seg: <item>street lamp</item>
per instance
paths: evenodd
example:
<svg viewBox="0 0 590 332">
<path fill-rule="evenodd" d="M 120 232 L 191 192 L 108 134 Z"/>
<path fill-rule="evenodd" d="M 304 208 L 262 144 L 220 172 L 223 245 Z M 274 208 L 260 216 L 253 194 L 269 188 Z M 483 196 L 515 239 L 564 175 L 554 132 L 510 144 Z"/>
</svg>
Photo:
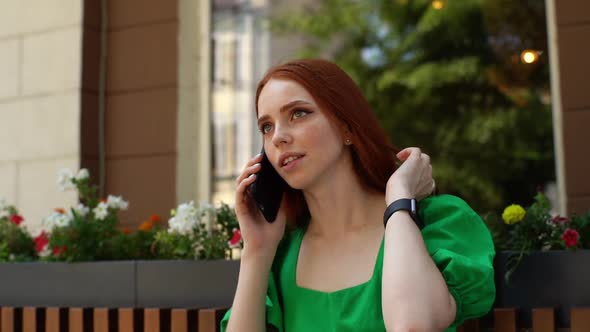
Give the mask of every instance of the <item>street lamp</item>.
<svg viewBox="0 0 590 332">
<path fill-rule="evenodd" d="M 527 64 L 531 64 L 537 61 L 538 61 L 539 56 L 540 52 L 539 51 L 531 50 L 523 50 L 521 53 L 521 58 L 522 62 Z"/>
</svg>

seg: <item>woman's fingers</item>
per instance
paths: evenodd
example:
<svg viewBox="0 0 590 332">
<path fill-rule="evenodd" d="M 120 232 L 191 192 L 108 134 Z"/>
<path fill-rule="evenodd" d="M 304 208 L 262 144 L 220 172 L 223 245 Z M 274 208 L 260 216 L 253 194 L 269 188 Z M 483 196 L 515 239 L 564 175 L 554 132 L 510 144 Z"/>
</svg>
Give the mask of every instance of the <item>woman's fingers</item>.
<svg viewBox="0 0 590 332">
<path fill-rule="evenodd" d="M 253 165 L 262 161 L 262 155 L 263 154 L 259 153 L 247 162 L 242 171 L 242 173 L 244 173 L 248 167 L 252 166 Z"/>
<path fill-rule="evenodd" d="M 410 157 L 414 157 L 416 158 L 420 157 L 421 151 L 419 148 L 415 147 L 410 147 L 402 150 L 396 154 L 396 157 L 401 160 L 404 161 L 410 158 Z"/>
<path fill-rule="evenodd" d="M 422 153 L 421 154 L 421 158 L 423 162 L 427 165 L 430 165 L 431 162 L 430 157 L 428 154 Z"/>
<path fill-rule="evenodd" d="M 262 160 L 262 154 L 258 154 L 253 158 L 248 161 L 241 173 L 236 180 L 236 185 L 239 185 L 240 182 L 254 172 L 255 168 L 260 167 L 260 163 Z"/>
<path fill-rule="evenodd" d="M 237 188 L 236 191 L 237 198 L 236 202 L 245 201 L 246 199 L 246 191 L 248 186 L 254 182 L 256 178 L 256 174 L 251 174 L 251 175 L 244 179 L 239 183 Z"/>
</svg>

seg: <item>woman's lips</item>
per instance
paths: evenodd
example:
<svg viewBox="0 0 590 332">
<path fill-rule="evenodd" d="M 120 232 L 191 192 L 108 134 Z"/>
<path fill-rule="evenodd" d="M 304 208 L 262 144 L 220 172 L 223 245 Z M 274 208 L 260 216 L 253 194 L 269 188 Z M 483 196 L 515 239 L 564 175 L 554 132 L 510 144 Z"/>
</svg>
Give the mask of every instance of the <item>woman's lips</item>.
<svg viewBox="0 0 590 332">
<path fill-rule="evenodd" d="M 281 167 L 281 169 L 285 171 L 289 171 L 295 168 L 299 163 L 305 156 L 302 156 L 290 162 L 286 165 Z"/>
</svg>

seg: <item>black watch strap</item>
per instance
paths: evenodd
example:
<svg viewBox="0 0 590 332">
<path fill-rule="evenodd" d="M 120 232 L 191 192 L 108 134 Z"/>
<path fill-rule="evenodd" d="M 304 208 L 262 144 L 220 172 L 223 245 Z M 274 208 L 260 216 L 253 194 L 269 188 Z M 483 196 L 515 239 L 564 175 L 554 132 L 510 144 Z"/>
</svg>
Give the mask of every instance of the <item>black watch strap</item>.
<svg viewBox="0 0 590 332">
<path fill-rule="evenodd" d="M 420 220 L 417 213 L 418 206 L 417 205 L 417 201 L 414 199 L 405 198 L 403 199 L 399 199 L 391 203 L 386 209 L 384 213 L 384 226 L 385 228 L 389 219 L 396 211 L 403 210 L 408 211 L 411 217 L 421 230 L 424 226 Z"/>
</svg>

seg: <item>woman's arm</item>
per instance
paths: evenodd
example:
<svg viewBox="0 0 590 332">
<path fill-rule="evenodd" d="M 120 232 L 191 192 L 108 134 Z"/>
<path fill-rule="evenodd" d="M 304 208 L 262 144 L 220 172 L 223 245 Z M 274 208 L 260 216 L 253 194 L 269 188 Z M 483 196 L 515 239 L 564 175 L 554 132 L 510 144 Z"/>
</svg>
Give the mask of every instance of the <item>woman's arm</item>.
<svg viewBox="0 0 590 332">
<path fill-rule="evenodd" d="M 244 250 L 242 253 L 238 283 L 232 307 L 232 313 L 229 320 L 226 332 L 259 332 L 266 331 L 265 304 L 269 275 L 271 269 L 273 257 L 261 257 Z"/>
<path fill-rule="evenodd" d="M 427 251 L 420 230 L 406 211 L 398 211 L 391 216 L 386 226 L 382 282 L 382 305 L 383 315 L 387 331 L 442 331 L 454 321 L 456 312 L 456 304 L 453 297 L 449 292 L 445 280 Z"/>
<path fill-rule="evenodd" d="M 385 247 L 383 263 L 382 288 L 382 307 L 385 324 L 388 331 L 442 331 L 453 322 L 456 314 L 456 305 L 455 300 L 448 290 L 445 280 L 427 251 L 421 232 L 408 213 L 404 211 L 397 211 L 390 217 L 385 230 Z M 398 152 L 397 157 L 404 162 L 392 175 L 388 181 L 386 193 L 386 206 L 401 198 L 421 198 L 432 192 L 434 184 L 429 156 L 417 148 L 408 148 Z"/>
</svg>

